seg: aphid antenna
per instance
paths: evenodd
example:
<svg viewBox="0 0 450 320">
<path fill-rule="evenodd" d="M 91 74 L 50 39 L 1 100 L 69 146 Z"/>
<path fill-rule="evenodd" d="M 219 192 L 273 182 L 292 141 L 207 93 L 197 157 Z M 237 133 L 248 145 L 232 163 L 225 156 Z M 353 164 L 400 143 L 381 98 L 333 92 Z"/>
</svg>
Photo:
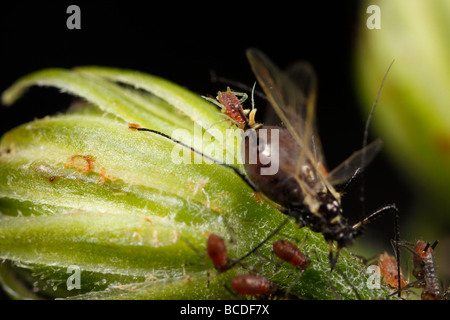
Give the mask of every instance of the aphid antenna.
<svg viewBox="0 0 450 320">
<path fill-rule="evenodd" d="M 365 175 L 363 170 L 361 170 L 364 166 L 366 159 L 366 153 L 365 149 L 368 143 L 368 138 L 370 125 L 383 88 L 389 72 L 395 60 L 393 60 L 390 64 L 383 78 L 370 112 L 366 122 L 363 134 L 362 151 L 361 163 L 360 168 L 358 168 L 352 176 L 346 183 L 343 188 L 344 193 L 359 175 L 360 181 L 360 194 L 359 199 L 361 206 L 361 214 L 360 220 L 363 221 L 366 216 L 365 199 Z"/>
<path fill-rule="evenodd" d="M 363 168 L 365 163 L 366 157 L 365 147 L 367 146 L 368 142 L 369 129 L 371 124 L 372 120 L 377 104 L 389 72 L 395 60 L 393 60 L 389 66 L 383 78 L 379 89 L 366 122 L 363 134 L 363 138 L 362 149 L 363 151 L 361 159 L 361 164 L 360 168 Z M 361 214 L 361 219 L 366 216 L 365 199 L 365 176 L 364 171 L 358 170 L 357 171 L 346 184 L 348 186 L 351 181 L 356 178 L 356 174 L 360 174 L 361 183 L 360 184 L 360 192 Z"/>
<path fill-rule="evenodd" d="M 258 250 L 268 241 L 280 231 L 291 219 L 290 217 L 286 217 L 280 225 L 274 230 L 264 239 L 256 246 L 253 249 L 248 252 L 243 256 L 236 261 L 242 261 L 252 254 L 256 252 Z M 234 266 L 237 262 L 235 262 L 230 265 L 230 268 Z"/>
<path fill-rule="evenodd" d="M 300 241 L 299 239 L 290 235 L 283 233 L 278 233 L 278 235 L 279 235 L 286 238 L 290 239 L 296 242 L 297 243 L 301 242 Z M 307 234 L 304 239 L 303 239 L 301 244 L 299 246 L 300 248 L 303 247 L 307 240 L 308 236 L 308 234 Z"/>
<path fill-rule="evenodd" d="M 361 219 L 362 225 L 369 223 L 380 215 L 384 215 L 383 211 L 384 212 L 389 212 L 389 211 L 394 213 L 395 234 L 395 238 L 398 243 L 399 239 L 399 212 L 395 205 L 391 205 L 383 208 L 370 215 L 369 217 L 365 218 L 366 214 L 365 201 L 365 176 L 364 172 L 360 172 L 360 170 L 356 170 L 355 174 L 351 178 L 344 187 L 344 191 L 348 187 L 351 182 L 355 178 L 357 174 L 360 174 L 361 183 L 360 184 L 360 192 L 361 214 Z M 363 137 L 361 164 L 360 168 L 363 168 L 365 161 L 366 155 L 365 148 L 367 145 L 370 125 L 383 88 L 389 72 L 395 60 L 393 60 L 390 64 L 383 78 L 379 89 L 365 125 Z M 394 250 L 396 255 L 397 261 L 397 271 L 400 276 L 400 252 L 398 246 Z M 401 286 L 401 280 L 398 276 L 398 283 L 399 289 Z M 401 294 L 399 291 L 399 298 Z"/>
<path fill-rule="evenodd" d="M 255 81 L 253 86 L 252 89 L 251 94 L 252 110 L 254 109 L 255 104 L 254 100 L 254 96 L 256 85 L 257 82 Z"/>
<path fill-rule="evenodd" d="M 399 239 L 400 235 L 399 230 L 399 211 L 395 204 L 391 204 L 380 208 L 371 214 L 355 224 L 351 227 L 355 230 L 357 230 L 362 227 L 369 224 L 378 218 L 388 213 L 392 213 L 394 217 L 394 229 L 395 243 L 399 243 Z M 400 276 L 400 252 L 398 244 L 395 248 L 395 255 L 397 259 L 397 271 Z M 398 287 L 401 288 L 401 279 L 402 278 L 398 277 Z M 337 256 L 339 252 L 339 247 L 338 249 L 335 262 L 337 260 Z M 399 291 L 399 297 L 401 295 Z"/>
<path fill-rule="evenodd" d="M 349 180 L 344 184 L 342 188 L 341 193 L 346 193 L 349 189 L 351 185 L 353 185 L 358 178 L 358 177 L 362 177 L 363 173 L 361 172 L 361 168 L 357 168 Z M 365 215 L 361 215 L 361 220 L 364 216 Z"/>
<path fill-rule="evenodd" d="M 139 131 L 143 131 L 153 133 L 161 136 L 172 141 L 189 149 L 193 152 L 198 154 L 207 159 L 217 164 L 221 165 L 230 169 L 234 171 L 254 192 L 257 192 L 257 188 L 239 168 L 235 167 L 213 158 L 194 148 L 178 140 L 173 138 L 168 135 L 153 129 L 139 127 L 129 126 L 130 129 Z"/>
<path fill-rule="evenodd" d="M 254 84 L 253 89 L 247 85 L 241 82 L 233 80 L 220 76 L 217 75 L 214 70 L 210 70 L 210 74 L 211 82 L 216 83 L 221 83 L 229 85 L 233 85 L 232 86 L 248 92 L 252 92 L 252 96 L 253 94 L 253 90 L 258 97 L 266 101 L 267 101 L 267 98 L 264 93 L 258 90 L 254 90 L 255 86 Z"/>
<path fill-rule="evenodd" d="M 360 168 L 358 168 L 343 188 L 346 190 L 355 178 L 359 175 L 361 180 L 360 187 L 361 218 L 359 222 L 352 227 L 356 229 L 371 222 L 380 216 L 384 215 L 387 212 L 393 212 L 394 216 L 395 230 L 395 236 L 397 243 L 399 240 L 399 212 L 395 204 L 386 206 L 374 212 L 370 216 L 366 217 L 365 198 L 365 173 L 359 169 L 364 167 L 366 153 L 365 148 L 367 145 L 370 125 L 383 88 L 389 72 L 395 60 L 393 60 L 390 64 L 383 78 L 379 89 L 365 125 L 363 137 L 361 164 Z M 400 253 L 398 247 L 396 247 L 395 251 L 397 259 L 398 274 L 400 274 Z M 399 278 L 399 288 L 400 286 L 400 276 Z"/>
</svg>

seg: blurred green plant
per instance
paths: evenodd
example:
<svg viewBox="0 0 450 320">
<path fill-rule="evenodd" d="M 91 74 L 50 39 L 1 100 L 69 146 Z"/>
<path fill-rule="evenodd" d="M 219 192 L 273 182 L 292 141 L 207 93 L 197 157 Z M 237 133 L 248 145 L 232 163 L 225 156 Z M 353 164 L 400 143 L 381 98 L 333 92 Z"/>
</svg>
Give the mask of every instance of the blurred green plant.
<svg viewBox="0 0 450 320">
<path fill-rule="evenodd" d="M 215 299 L 234 298 L 224 286 L 236 275 L 250 271 L 237 267 L 218 275 L 205 255 L 207 234 L 216 233 L 229 240 L 229 226 L 235 230 L 236 242 L 228 247 L 229 257 L 241 257 L 259 243 L 284 220 L 285 216 L 267 204 L 258 202 L 250 188 L 231 170 L 216 164 L 178 164 L 171 160 L 176 144 L 158 135 L 129 129 L 128 123 L 154 129 L 171 136 L 174 130 L 184 129 L 189 142 L 202 143 L 204 152 L 212 157 L 239 156 L 240 136 L 226 135 L 231 123 L 221 121 L 223 117 L 215 106 L 200 97 L 164 79 L 133 71 L 99 67 L 81 67 L 73 70 L 51 69 L 36 72 L 24 77 L 3 93 L 2 102 L 11 105 L 32 85 L 56 87 L 81 99 L 65 113 L 40 119 L 20 126 L 6 133 L 1 140 L 0 171 L 0 258 L 4 259 L 0 271 L 0 279 L 9 294 L 16 299 L 57 298 L 86 299 Z M 261 274 L 272 280 L 278 289 L 290 287 L 290 294 L 306 299 L 355 299 L 356 295 L 345 278 L 353 284 L 363 300 L 385 298 L 390 290 L 384 282 L 379 286 L 366 286 L 371 276 L 360 259 L 343 249 L 337 267 L 341 272 L 329 272 L 328 247 L 321 235 L 288 223 L 282 232 L 298 239 L 309 237 L 303 251 L 313 253 L 311 265 L 293 286 L 294 275 L 290 276 L 292 268 L 285 265 L 276 270 L 274 263 L 254 254 L 245 259 L 245 263 L 256 267 Z M 68 291 L 68 269 L 72 265 L 80 270 L 80 287 Z M 259 250 L 270 257 L 270 241 Z M 211 126 L 218 130 L 213 137 Z"/>
<path fill-rule="evenodd" d="M 445 252 L 449 253 L 450 203 L 450 71 L 450 2 L 446 0 L 426 1 L 419 0 L 401 1 L 380 0 L 375 2 L 367 0 L 361 7 L 361 16 L 370 17 L 365 11 L 369 5 L 376 4 L 380 9 L 380 29 L 369 29 L 366 25 L 366 20 L 362 19 L 358 28 L 361 32 L 356 43 L 355 57 L 356 83 L 364 111 L 368 113 L 380 79 L 394 58 L 395 62 L 384 87 L 373 123 L 377 133 L 385 142 L 387 152 L 415 194 L 411 201 L 411 212 L 402 212 L 401 218 L 407 228 L 402 230 L 402 235 L 408 237 L 411 242 L 419 238 L 432 241 L 439 238 L 443 244 L 437 249 L 442 253 L 441 272 L 449 279 L 450 261 L 445 261 Z"/>
</svg>

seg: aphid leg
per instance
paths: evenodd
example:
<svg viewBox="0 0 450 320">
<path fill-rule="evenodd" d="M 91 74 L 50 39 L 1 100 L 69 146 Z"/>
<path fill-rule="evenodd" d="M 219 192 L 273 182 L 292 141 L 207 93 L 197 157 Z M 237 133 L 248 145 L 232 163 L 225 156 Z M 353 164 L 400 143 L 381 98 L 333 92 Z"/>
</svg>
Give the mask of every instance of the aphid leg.
<svg viewBox="0 0 450 320">
<path fill-rule="evenodd" d="M 220 108 L 222 110 L 226 108 L 218 101 L 214 98 L 212 97 L 202 96 L 200 96 L 204 99 L 214 104 Z"/>
<path fill-rule="evenodd" d="M 402 287 L 398 287 L 401 288 L 392 293 L 388 295 L 388 297 L 392 296 L 398 293 L 401 298 L 401 292 L 406 290 L 409 288 L 421 288 L 423 287 L 423 283 L 420 281 L 416 281 L 414 282 L 408 283 L 408 284 Z"/>
<path fill-rule="evenodd" d="M 207 155 L 202 152 L 197 150 L 190 146 L 161 132 L 152 129 L 130 126 L 128 128 L 139 131 L 144 131 L 154 133 L 159 135 L 185 147 L 211 161 L 215 163 L 231 169 L 254 191 L 257 192 L 257 188 L 239 168 L 235 167 L 213 158 Z"/>
<path fill-rule="evenodd" d="M 264 264 L 264 261 L 269 262 L 269 263 L 274 265 L 274 269 L 273 273 L 275 273 L 279 270 L 277 269 L 283 264 L 281 263 L 277 263 L 277 262 L 274 257 L 274 253 L 273 250 L 268 250 L 270 251 L 270 255 L 269 257 L 258 250 L 256 252 L 255 250 L 255 255 L 258 257 L 259 261 L 258 268 L 254 268 L 252 269 L 255 269 L 251 272 L 257 273 L 261 273 L 257 271 L 259 267 L 260 269 L 263 268 Z"/>
<path fill-rule="evenodd" d="M 339 257 L 340 252 L 342 248 L 338 246 L 335 256 L 333 258 L 333 241 L 330 241 L 329 244 L 329 257 L 330 265 L 331 267 L 330 272 L 332 272 L 334 268 L 335 267 Z"/>
<path fill-rule="evenodd" d="M 203 194 L 206 196 L 207 200 L 206 205 L 207 203 L 207 208 L 210 209 L 210 199 L 208 194 L 204 188 L 201 189 Z"/>
<path fill-rule="evenodd" d="M 205 129 L 205 132 L 207 132 L 215 126 L 220 123 L 230 121 L 237 126 L 240 125 L 233 119 L 229 118 L 226 114 L 222 113 L 218 114 L 223 117 L 225 118 L 221 120 L 214 123 L 209 127 Z"/>
<path fill-rule="evenodd" d="M 237 299 L 239 299 L 240 298 L 238 294 L 233 290 L 224 282 L 222 282 L 222 284 L 227 291 L 234 297 Z"/>
<path fill-rule="evenodd" d="M 450 297 L 450 285 L 445 292 L 442 297 L 443 300 L 448 300 Z"/>
<path fill-rule="evenodd" d="M 243 83 L 223 77 L 219 76 L 212 70 L 210 70 L 210 72 L 211 82 L 215 83 L 217 82 L 229 85 L 231 85 L 236 88 L 249 92 L 254 92 L 260 98 L 266 101 L 268 100 L 268 99 L 264 93 L 258 90 L 254 90 L 255 86 L 254 84 L 253 89 L 247 85 Z"/>
<path fill-rule="evenodd" d="M 297 243 L 301 242 L 300 241 L 298 238 L 291 236 L 287 234 L 281 233 L 279 233 L 279 235 L 284 237 L 287 238 L 291 239 Z M 300 244 L 299 246 L 298 244 L 299 249 L 301 250 L 305 244 L 308 238 L 308 234 L 306 234 L 305 238 L 304 238 Z"/>
<path fill-rule="evenodd" d="M 260 248 L 276 234 L 291 220 L 289 217 L 286 217 L 284 221 L 272 232 L 263 240 L 255 247 L 239 259 L 238 260 L 238 261 L 242 261 L 255 252 Z M 237 262 L 233 262 L 230 266 L 230 268 L 234 266 Z"/>
<path fill-rule="evenodd" d="M 290 292 L 292 288 L 297 282 L 305 271 L 306 270 L 300 270 L 297 276 L 286 289 L 285 294 L 285 298 L 287 298 L 288 297 Z M 291 272 L 288 276 L 292 275 L 295 272 Z"/>
<path fill-rule="evenodd" d="M 204 258 L 205 256 L 205 254 L 199 251 L 187 238 L 181 237 L 181 239 L 185 242 L 187 246 L 195 252 L 199 257 Z"/>
<path fill-rule="evenodd" d="M 354 292 L 358 300 L 362 300 L 357 289 L 353 284 L 343 273 L 343 272 L 338 269 L 336 269 L 336 270 L 341 277 L 348 283 Z"/>
<path fill-rule="evenodd" d="M 335 300 L 341 300 L 341 298 L 339 294 L 337 292 L 333 284 L 332 283 L 331 279 L 327 276 L 327 279 L 331 290 L 335 298 Z"/>
<path fill-rule="evenodd" d="M 377 210 L 371 214 L 367 217 L 358 222 L 351 227 L 355 230 L 359 229 L 359 228 L 372 222 L 379 217 L 380 217 L 387 213 L 392 213 L 394 216 L 395 242 L 399 244 L 399 211 L 395 204 L 391 204 L 381 208 Z M 397 261 L 397 274 L 400 275 L 400 251 L 397 245 L 395 248 L 395 254 Z M 401 288 L 401 277 L 398 277 L 398 287 Z M 401 294 L 399 290 L 398 295 L 400 298 Z"/>
<path fill-rule="evenodd" d="M 242 97 L 239 100 L 239 101 L 241 104 L 247 100 L 248 98 L 248 97 L 247 93 L 243 92 L 239 92 L 231 90 L 228 86 L 227 88 L 228 92 L 230 92 L 236 96 L 238 97 Z"/>
<path fill-rule="evenodd" d="M 354 292 L 358 300 L 362 300 L 357 289 L 356 288 L 346 276 L 338 269 L 336 269 L 338 273 L 350 286 Z M 337 292 L 332 282 L 328 275 L 327 278 L 330 288 L 336 300 L 341 300 L 341 297 Z"/>
<path fill-rule="evenodd" d="M 225 215 L 221 215 L 222 219 L 223 219 L 225 224 L 227 228 L 227 230 L 230 236 L 229 243 L 231 244 L 235 244 L 237 242 L 236 238 L 236 234 L 232 226 L 229 222 Z"/>
</svg>

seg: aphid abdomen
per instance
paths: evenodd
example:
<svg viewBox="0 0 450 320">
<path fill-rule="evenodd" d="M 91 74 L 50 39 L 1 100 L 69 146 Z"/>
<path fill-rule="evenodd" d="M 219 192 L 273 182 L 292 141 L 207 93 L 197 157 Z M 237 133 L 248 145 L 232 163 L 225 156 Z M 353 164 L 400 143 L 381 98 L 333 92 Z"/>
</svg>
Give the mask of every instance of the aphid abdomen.
<svg viewBox="0 0 450 320">
<path fill-rule="evenodd" d="M 232 281 L 232 286 L 235 291 L 243 295 L 261 295 L 269 293 L 272 291 L 272 284 L 270 281 L 263 277 L 256 275 L 246 274 L 248 275 L 240 275 L 235 277 Z"/>
<path fill-rule="evenodd" d="M 226 246 L 222 238 L 215 234 L 211 234 L 208 238 L 207 245 L 207 252 L 215 267 L 219 272 L 223 272 L 229 269 L 229 265 L 229 259 L 228 261 Z"/>
<path fill-rule="evenodd" d="M 282 240 L 278 240 L 273 243 L 273 249 L 275 254 L 282 260 L 288 263 L 301 270 L 305 270 L 310 264 L 310 259 L 300 251 L 300 249 L 292 243 L 288 241 Z"/>
<path fill-rule="evenodd" d="M 257 188 L 260 191 L 273 201 L 281 205 L 290 207 L 303 206 L 304 195 L 295 177 L 296 167 L 296 161 L 300 152 L 299 147 L 285 128 L 273 126 L 264 126 L 255 130 L 251 129 L 247 130 L 243 142 L 244 144 L 242 157 L 247 175 Z"/>
<path fill-rule="evenodd" d="M 242 127 L 244 127 L 246 123 L 242 116 L 244 112 L 243 108 L 239 100 L 236 95 L 231 92 L 220 92 L 217 98 L 221 105 L 223 105 L 225 109 L 221 109 L 226 115 L 238 123 Z"/>
<path fill-rule="evenodd" d="M 387 283 L 393 288 L 398 288 L 398 276 L 397 263 L 395 257 L 391 256 L 385 252 L 384 254 L 380 254 L 379 259 L 377 263 L 380 269 L 380 271 L 386 283 Z M 400 273 L 400 283 L 401 287 L 407 286 L 407 284 L 401 272 Z"/>
<path fill-rule="evenodd" d="M 436 266 L 434 258 L 434 250 L 425 241 L 419 240 L 416 244 L 414 248 L 414 267 L 413 274 L 419 281 L 423 283 L 424 287 L 421 297 L 424 300 L 435 300 L 441 298 L 441 291 L 439 286 L 439 282 L 437 278 L 437 273 Z"/>
</svg>

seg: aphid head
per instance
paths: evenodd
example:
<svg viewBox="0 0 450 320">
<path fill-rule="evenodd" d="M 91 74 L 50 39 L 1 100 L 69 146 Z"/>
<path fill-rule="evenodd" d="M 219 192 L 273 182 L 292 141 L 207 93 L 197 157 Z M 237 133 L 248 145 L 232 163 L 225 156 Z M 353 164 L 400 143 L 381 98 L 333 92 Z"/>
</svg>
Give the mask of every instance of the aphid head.
<svg viewBox="0 0 450 320">
<path fill-rule="evenodd" d="M 338 249 L 351 246 L 355 237 L 359 235 L 359 231 L 355 230 L 348 226 L 338 223 L 340 224 L 334 224 L 329 226 L 323 233 L 324 237 L 327 242 L 331 242 L 336 241 L 337 245 L 338 245 Z"/>
<path fill-rule="evenodd" d="M 326 230 L 322 232 L 325 239 L 329 244 L 329 258 L 331 267 L 331 271 L 333 270 L 338 260 L 339 254 L 341 249 L 345 247 L 351 246 L 355 237 L 359 234 L 359 230 L 355 230 L 348 226 L 343 225 L 339 223 L 339 224 L 330 225 Z M 335 255 L 333 258 L 333 243 L 335 240 L 337 243 L 337 250 Z"/>
<path fill-rule="evenodd" d="M 328 192 L 320 192 L 317 194 L 317 198 L 319 205 L 318 210 L 318 214 L 324 218 L 328 223 L 333 224 L 340 223 L 341 219 L 342 211 L 341 205 L 338 200 L 334 197 L 332 193 Z"/>
</svg>

